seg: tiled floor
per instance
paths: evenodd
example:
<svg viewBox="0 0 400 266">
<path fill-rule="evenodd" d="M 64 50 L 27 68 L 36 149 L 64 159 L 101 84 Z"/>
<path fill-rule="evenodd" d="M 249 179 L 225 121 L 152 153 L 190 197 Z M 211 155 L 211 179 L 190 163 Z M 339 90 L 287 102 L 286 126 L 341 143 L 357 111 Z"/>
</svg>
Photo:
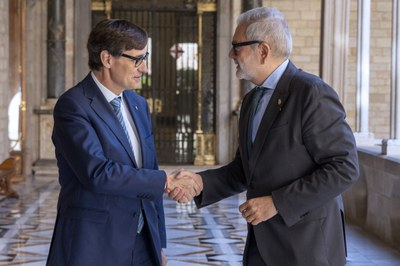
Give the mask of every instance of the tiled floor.
<svg viewBox="0 0 400 266">
<path fill-rule="evenodd" d="M 246 226 L 244 221 L 238 213 L 237 209 L 239 204 L 244 201 L 244 195 L 242 194 L 217 203 L 207 208 L 199 210 L 192 204 L 178 204 L 165 197 L 165 206 L 168 240 L 167 257 L 169 266 L 212 265 L 241 265 L 242 254 L 246 233 Z M 20 199 L 1 199 L 0 204 L 0 265 L 18 265 L 41 266 L 45 263 L 53 228 L 58 190 L 58 183 L 55 176 L 48 176 L 44 177 L 37 177 L 33 180 L 14 185 L 20 196 Z M 348 248 L 349 254 L 347 266 L 367 266 L 371 265 L 388 266 L 400 265 L 400 253 L 384 245 L 373 237 L 367 236 L 361 229 L 348 224 Z"/>
</svg>

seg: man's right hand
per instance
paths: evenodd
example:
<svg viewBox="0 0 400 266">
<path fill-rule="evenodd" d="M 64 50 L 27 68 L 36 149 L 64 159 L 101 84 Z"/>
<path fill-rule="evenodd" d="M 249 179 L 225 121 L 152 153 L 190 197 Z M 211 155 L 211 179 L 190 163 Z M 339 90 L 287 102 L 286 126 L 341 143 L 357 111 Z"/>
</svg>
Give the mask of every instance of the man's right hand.
<svg viewBox="0 0 400 266">
<path fill-rule="evenodd" d="M 182 170 L 175 171 L 167 175 L 167 192 L 170 198 L 177 201 L 181 203 L 185 203 L 191 201 L 193 197 L 198 196 L 201 192 L 203 188 L 203 184 L 201 176 L 195 173 L 181 169 Z"/>
</svg>

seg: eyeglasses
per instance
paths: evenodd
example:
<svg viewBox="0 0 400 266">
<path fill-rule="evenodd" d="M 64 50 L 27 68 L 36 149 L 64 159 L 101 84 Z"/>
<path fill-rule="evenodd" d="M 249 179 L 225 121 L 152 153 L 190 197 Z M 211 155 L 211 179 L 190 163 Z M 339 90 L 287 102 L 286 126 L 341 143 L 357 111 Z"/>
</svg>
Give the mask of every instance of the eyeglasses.
<svg viewBox="0 0 400 266">
<path fill-rule="evenodd" d="M 232 43 L 232 48 L 235 56 L 236 55 L 237 55 L 238 50 L 237 50 L 239 47 L 246 46 L 258 43 L 259 44 L 263 42 L 263 41 L 256 40 L 252 40 L 252 41 L 241 42 L 237 43 Z"/>
<path fill-rule="evenodd" d="M 149 55 L 149 52 L 146 52 L 144 55 L 135 57 L 130 55 L 125 54 L 121 54 L 121 56 L 129 59 L 135 62 L 135 67 L 139 67 L 143 62 L 144 61 L 146 61 Z"/>
</svg>

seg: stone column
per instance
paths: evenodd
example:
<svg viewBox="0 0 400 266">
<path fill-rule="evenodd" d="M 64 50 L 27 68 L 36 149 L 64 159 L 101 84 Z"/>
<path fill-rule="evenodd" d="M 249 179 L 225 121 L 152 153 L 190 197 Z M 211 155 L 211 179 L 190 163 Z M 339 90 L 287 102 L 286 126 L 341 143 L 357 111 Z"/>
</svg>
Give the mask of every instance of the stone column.
<svg viewBox="0 0 400 266">
<path fill-rule="evenodd" d="M 369 81 L 370 77 L 370 38 L 371 4 L 371 0 L 358 0 L 358 18 L 357 25 L 358 23 L 357 45 L 358 49 L 357 54 L 357 70 L 356 93 L 357 102 L 356 129 L 357 132 L 355 134 L 358 145 L 369 145 L 373 139 L 373 134 L 369 132 L 369 101 L 370 85 Z"/>
<path fill-rule="evenodd" d="M 9 14 L 9 1 L 0 1 L 0 36 L 1 34 L 0 43 L 0 118 L 2 122 L 0 124 L 0 163 L 9 156 L 10 143 L 8 136 L 8 109 L 11 97 L 10 96 L 9 71 Z"/>
<path fill-rule="evenodd" d="M 397 0 L 393 0 L 393 4 L 392 11 L 393 9 L 392 24 L 392 59 L 391 86 L 391 114 L 390 133 L 390 137 L 396 139 L 400 139 L 400 79 L 399 81 L 400 73 L 400 23 L 400 5 Z"/>
<path fill-rule="evenodd" d="M 57 98 L 65 91 L 65 41 L 66 43 L 65 34 L 65 0 L 52 0 L 48 2 L 48 29 L 47 52 L 47 98 Z"/>
<path fill-rule="evenodd" d="M 75 84 L 82 80 L 87 75 L 89 71 L 88 62 L 88 54 L 86 46 L 87 42 L 91 29 L 91 4 L 91 0 L 81 0 L 79 1 L 75 1 L 74 12 L 74 17 L 75 25 L 80 25 L 75 27 L 74 28 L 74 56 L 73 61 L 74 73 L 73 83 Z"/>
<path fill-rule="evenodd" d="M 236 66 L 229 57 L 233 32 L 236 26 L 236 18 L 240 12 L 241 8 L 240 2 L 227 0 L 218 0 L 217 15 L 218 20 L 217 27 L 217 48 L 216 69 L 217 73 L 216 78 L 216 118 L 216 141 L 219 145 L 216 145 L 216 156 L 218 164 L 225 164 L 231 161 L 234 157 L 238 144 L 238 117 L 234 111 L 238 110 L 241 99 L 239 81 L 235 76 Z"/>
<path fill-rule="evenodd" d="M 51 138 L 54 123 L 53 118 L 53 112 L 55 104 L 59 96 L 65 91 L 66 71 L 66 14 L 67 10 L 66 1 L 71 5 L 71 0 L 48 0 L 47 3 L 47 91 L 46 100 L 39 107 L 35 109 L 35 114 L 39 116 L 40 125 L 39 132 L 39 159 L 33 164 L 32 172 L 37 175 L 40 175 L 54 172 L 53 166 L 55 165 L 55 156 L 54 147 Z"/>
<path fill-rule="evenodd" d="M 328 0 L 324 0 L 322 9 L 323 15 L 322 38 L 322 48 L 320 68 L 320 72 L 322 79 L 334 88 L 337 92 L 343 104 L 345 104 L 345 97 L 346 79 L 345 75 L 346 71 L 348 46 L 349 32 L 349 24 L 350 2 L 349 0 L 338 0 L 334 1 Z"/>
<path fill-rule="evenodd" d="M 368 132 L 368 125 L 369 93 L 370 89 L 369 85 L 370 69 L 370 30 L 371 8 L 371 0 L 358 0 L 358 28 L 357 47 L 359 48 L 357 54 L 357 131 L 363 133 Z"/>
</svg>

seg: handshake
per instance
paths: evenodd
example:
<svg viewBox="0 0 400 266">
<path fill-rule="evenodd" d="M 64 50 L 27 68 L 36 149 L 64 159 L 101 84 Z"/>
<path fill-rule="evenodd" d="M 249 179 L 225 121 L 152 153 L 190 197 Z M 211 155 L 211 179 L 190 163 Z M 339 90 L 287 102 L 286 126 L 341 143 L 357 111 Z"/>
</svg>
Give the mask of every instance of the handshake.
<svg viewBox="0 0 400 266">
<path fill-rule="evenodd" d="M 194 197 L 199 195 L 203 189 L 203 184 L 201 176 L 195 173 L 181 169 L 179 169 L 167 174 L 167 179 L 166 192 L 171 199 L 175 200 L 180 203 L 185 203 L 191 201 Z"/>
</svg>

